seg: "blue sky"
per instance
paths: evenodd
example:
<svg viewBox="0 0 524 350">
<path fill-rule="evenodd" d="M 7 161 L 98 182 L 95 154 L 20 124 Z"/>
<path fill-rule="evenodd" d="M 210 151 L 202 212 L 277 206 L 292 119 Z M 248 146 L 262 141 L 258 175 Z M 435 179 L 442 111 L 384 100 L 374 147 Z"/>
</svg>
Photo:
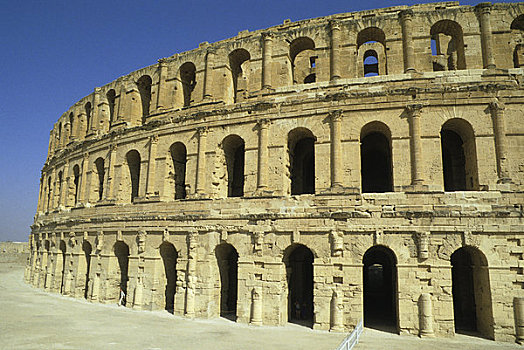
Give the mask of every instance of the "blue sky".
<svg viewBox="0 0 524 350">
<path fill-rule="evenodd" d="M 284 19 L 298 20 L 354 11 L 400 5 L 411 5 L 422 1 L 400 0 L 363 1 L 335 0 L 306 1 L 302 0 L 200 1 L 195 0 L 145 1 L 74 1 L 5 1 L 1 3 L 0 42 L 1 46 L 0 61 L 0 241 L 7 240 L 23 241 L 27 239 L 36 209 L 40 172 L 46 157 L 49 134 L 53 124 L 68 107 L 94 89 L 134 70 L 156 63 L 157 59 L 195 48 L 203 41 L 214 42 L 234 36 L 240 31 L 261 29 L 282 23 Z M 478 1 L 460 1 L 464 5 L 476 4 Z"/>
</svg>

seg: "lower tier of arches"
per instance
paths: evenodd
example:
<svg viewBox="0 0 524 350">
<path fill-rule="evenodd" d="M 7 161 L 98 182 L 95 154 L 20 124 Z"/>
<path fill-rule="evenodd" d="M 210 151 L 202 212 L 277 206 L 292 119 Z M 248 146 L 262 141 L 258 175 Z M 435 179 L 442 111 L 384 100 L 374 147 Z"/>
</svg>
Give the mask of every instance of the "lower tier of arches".
<svg viewBox="0 0 524 350">
<path fill-rule="evenodd" d="M 247 232 L 232 232 L 200 228 L 174 232 L 167 230 L 70 233 L 68 238 L 65 234 L 45 233 L 31 235 L 32 249 L 25 275 L 26 282 L 45 290 L 100 303 L 118 303 L 135 309 L 164 310 L 177 315 L 204 318 L 224 317 L 238 322 L 259 325 L 281 325 L 290 322 L 320 330 L 349 331 L 363 318 L 365 326 L 395 333 L 408 333 L 424 336 L 450 336 L 456 333 L 465 333 L 496 340 L 514 341 L 521 322 L 517 314 L 524 311 L 512 307 L 523 304 L 522 274 L 517 268 L 522 260 L 514 252 L 522 250 L 523 236 L 513 233 L 482 234 L 465 231 L 455 232 L 403 232 L 327 230 L 311 229 L 292 232 L 265 230 L 251 230 Z"/>
</svg>

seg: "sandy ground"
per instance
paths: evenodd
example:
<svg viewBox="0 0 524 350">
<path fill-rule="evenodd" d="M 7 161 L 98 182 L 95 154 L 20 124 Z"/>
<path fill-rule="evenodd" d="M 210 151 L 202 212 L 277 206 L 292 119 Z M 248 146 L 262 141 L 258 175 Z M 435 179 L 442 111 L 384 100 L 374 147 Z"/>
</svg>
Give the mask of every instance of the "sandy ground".
<svg viewBox="0 0 524 350">
<path fill-rule="evenodd" d="M 238 349 L 335 350 L 346 335 L 317 331 L 291 324 L 284 327 L 255 327 L 235 323 L 224 319 L 206 320 L 190 320 L 163 312 L 136 311 L 113 305 L 95 304 L 35 289 L 23 283 L 23 268 L 21 264 L 24 259 L 4 259 L 0 258 L 0 349 L 175 349 L 193 350 L 191 349 L 233 350 Z M 422 339 L 412 336 L 400 336 L 365 328 L 360 342 L 354 350 L 402 350 L 409 349 L 424 350 L 445 349 L 449 350 L 490 349 L 516 349 L 521 347 L 514 344 L 500 343 L 462 335 L 449 339 Z"/>
</svg>

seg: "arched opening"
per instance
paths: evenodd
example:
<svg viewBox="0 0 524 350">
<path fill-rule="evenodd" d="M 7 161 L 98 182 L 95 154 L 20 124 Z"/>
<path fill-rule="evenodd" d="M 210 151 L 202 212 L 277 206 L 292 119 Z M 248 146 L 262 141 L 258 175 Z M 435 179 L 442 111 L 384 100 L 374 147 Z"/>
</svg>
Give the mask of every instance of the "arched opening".
<svg viewBox="0 0 524 350">
<path fill-rule="evenodd" d="M 62 123 L 59 123 L 58 126 L 58 146 L 61 147 L 62 145 L 63 140 L 62 139 Z"/>
<path fill-rule="evenodd" d="M 233 88 L 233 101 L 236 102 L 240 99 L 239 98 L 247 93 L 248 87 L 247 75 L 245 73 L 249 64 L 250 56 L 249 52 L 244 49 L 236 49 L 229 54 L 229 62 L 232 76 Z"/>
<path fill-rule="evenodd" d="M 290 168 L 291 190 L 291 195 L 308 194 L 315 194 L 315 137 L 311 131 L 305 128 L 296 128 L 289 132 L 288 137 L 288 149 L 290 160 Z"/>
<path fill-rule="evenodd" d="M 514 67 L 517 68 L 524 66 L 524 45 L 521 43 L 523 38 L 524 30 L 524 15 L 520 15 L 514 19 L 511 24 L 510 28 L 512 32 L 512 36 L 514 37 L 513 43 L 517 43 L 513 51 L 513 57 Z"/>
<path fill-rule="evenodd" d="M 237 301 L 238 273 L 238 254 L 236 250 L 232 245 L 225 243 L 218 245 L 215 249 L 215 254 L 218 266 L 220 278 L 220 316 L 236 321 Z"/>
<path fill-rule="evenodd" d="M 86 134 L 87 136 L 90 132 L 92 120 L 92 107 L 91 102 L 87 102 L 85 105 L 86 121 Z"/>
<path fill-rule="evenodd" d="M 65 276 L 66 254 L 66 245 L 65 243 L 62 239 L 59 246 L 60 252 L 57 256 L 56 264 L 57 266 L 57 270 L 60 276 L 59 275 L 57 279 L 60 281 L 60 294 L 64 294 L 65 290 Z"/>
<path fill-rule="evenodd" d="M 179 74 L 179 78 L 182 86 L 183 100 L 183 106 L 185 107 L 190 106 L 191 102 L 192 102 L 191 95 L 196 85 L 196 69 L 195 65 L 191 62 L 186 62 L 180 67 Z"/>
<path fill-rule="evenodd" d="M 364 326 L 395 333 L 398 333 L 397 320 L 397 271 L 395 254 L 388 248 L 384 246 L 374 246 L 367 250 L 363 258 L 364 309 Z"/>
<path fill-rule="evenodd" d="M 315 77 L 317 60 L 317 57 L 315 53 L 315 43 L 310 37 L 300 37 L 293 40 L 290 44 L 289 51 L 289 55 L 291 66 L 291 75 L 293 83 L 296 84 L 300 82 L 306 82 L 306 77 L 309 77 L 307 82 L 312 82 L 310 76 Z"/>
<path fill-rule="evenodd" d="M 176 267 L 178 256 L 178 254 L 174 246 L 171 243 L 165 242 L 160 245 L 160 253 L 163 262 L 165 275 L 165 289 L 164 293 L 165 299 L 165 310 L 173 314 L 174 312 L 174 298 L 176 291 L 177 272 Z"/>
<path fill-rule="evenodd" d="M 82 245 L 82 249 L 84 253 L 84 261 L 86 269 L 84 288 L 84 298 L 86 299 L 88 298 L 89 280 L 89 274 L 90 270 L 91 258 L 92 249 L 91 245 L 88 241 L 84 240 Z"/>
<path fill-rule="evenodd" d="M 128 166 L 131 183 L 131 202 L 133 202 L 135 198 L 137 198 L 139 194 L 140 172 L 141 161 L 140 154 L 135 150 L 131 150 L 126 154 L 126 158 Z"/>
<path fill-rule="evenodd" d="M 452 274 L 452 287 L 455 329 L 456 333 L 476 333 L 488 338 L 493 339 L 493 320 L 491 298 L 491 292 L 486 258 L 482 252 L 476 248 L 468 246 L 457 249 L 451 256 Z"/>
<path fill-rule="evenodd" d="M 62 203 L 61 202 L 62 198 L 61 197 L 62 193 L 63 179 L 63 173 L 61 170 L 58 174 L 58 178 L 57 179 L 58 185 L 57 192 L 59 200 L 58 203 L 59 207 Z"/>
<path fill-rule="evenodd" d="M 98 189 L 97 187 L 98 195 L 98 200 L 102 200 L 103 198 L 104 184 L 105 170 L 104 159 L 100 157 L 95 161 L 95 166 L 98 177 Z"/>
<path fill-rule="evenodd" d="M 145 75 L 138 79 L 136 84 L 140 94 L 141 99 L 142 111 L 142 123 L 145 123 L 146 117 L 150 114 L 151 91 L 152 80 L 149 75 Z"/>
<path fill-rule="evenodd" d="M 294 244 L 286 249 L 284 256 L 288 285 L 288 321 L 294 323 L 301 324 L 312 328 L 314 319 L 313 318 L 314 312 L 313 305 L 313 266 L 314 256 L 311 250 L 307 247 L 301 244 Z"/>
<path fill-rule="evenodd" d="M 173 164 L 174 175 L 175 195 L 175 199 L 182 199 L 186 198 L 186 189 L 185 180 L 186 174 L 187 152 L 186 148 L 184 144 L 180 142 L 175 142 L 170 148 L 170 152 Z"/>
<path fill-rule="evenodd" d="M 478 190 L 478 177 L 476 151 L 475 139 L 473 130 L 470 124 L 464 120 L 460 119 L 450 119 L 442 127 L 440 135 L 441 135 L 442 158 L 445 191 L 455 191 Z"/>
<path fill-rule="evenodd" d="M 69 115 L 70 133 L 70 135 L 69 136 L 71 141 L 73 141 L 76 135 L 75 129 L 74 116 L 72 112 Z"/>
<path fill-rule="evenodd" d="M 222 141 L 222 145 L 226 162 L 227 172 L 228 193 L 228 197 L 241 197 L 244 193 L 244 175 L 245 153 L 245 144 L 243 139 L 236 135 L 229 135 Z"/>
<path fill-rule="evenodd" d="M 51 200 L 52 196 L 52 185 L 51 187 L 52 181 L 51 176 L 48 177 L 47 186 L 47 206 L 46 210 L 49 211 L 52 206 Z"/>
<path fill-rule="evenodd" d="M 76 165 L 73 167 L 74 185 L 74 201 L 75 205 L 78 203 L 79 195 L 80 174 L 80 169 L 78 165 Z"/>
<path fill-rule="evenodd" d="M 359 76 L 363 77 L 374 76 L 381 74 L 387 74 L 387 58 L 385 44 L 386 37 L 384 31 L 377 27 L 369 27 L 360 31 L 357 36 L 357 55 L 359 64 Z"/>
<path fill-rule="evenodd" d="M 464 50 L 463 34 L 462 27 L 457 22 L 450 20 L 440 20 L 433 25 L 430 30 L 430 34 L 432 42 L 431 44 L 435 46 L 435 50 L 431 49 L 434 53 L 432 58 L 433 62 L 434 71 L 447 70 L 453 70 L 466 69 L 466 64 Z"/>
<path fill-rule="evenodd" d="M 116 97 L 116 93 L 114 89 L 110 89 L 106 94 L 107 102 L 108 100 L 109 112 L 109 126 L 113 125 L 115 121 L 115 107 Z"/>
<path fill-rule="evenodd" d="M 117 295 L 120 296 L 120 290 L 122 290 L 127 298 L 127 293 L 128 273 L 129 253 L 129 249 L 128 245 L 121 241 L 119 241 L 114 244 L 114 253 L 117 259 L 118 265 L 117 263 L 119 282 L 118 284 L 119 290 Z M 122 305 L 126 306 L 126 301 L 124 298 Z"/>
<path fill-rule="evenodd" d="M 371 76 L 375 76 L 379 75 L 378 56 L 377 52 L 374 50 L 367 50 L 364 54 L 364 62 L 363 60 L 364 68 L 364 76 L 366 77 Z"/>
<path fill-rule="evenodd" d="M 391 139 L 391 135 L 389 129 L 385 124 L 378 122 L 373 122 L 364 126 L 361 132 L 361 172 L 362 192 L 371 192 L 375 193 L 382 192 L 389 192 L 393 190 L 392 162 Z"/>
</svg>

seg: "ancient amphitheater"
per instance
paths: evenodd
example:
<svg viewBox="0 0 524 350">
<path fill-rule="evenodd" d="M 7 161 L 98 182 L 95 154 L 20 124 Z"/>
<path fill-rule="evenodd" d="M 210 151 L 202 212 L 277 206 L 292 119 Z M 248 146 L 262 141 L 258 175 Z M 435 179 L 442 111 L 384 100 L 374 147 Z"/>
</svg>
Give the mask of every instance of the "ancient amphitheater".
<svg viewBox="0 0 524 350">
<path fill-rule="evenodd" d="M 121 288 L 126 295 L 125 307 L 148 310 L 166 309 L 175 314 L 201 318 L 225 317 L 256 325 L 281 325 L 292 321 L 320 330 L 351 331 L 362 318 L 367 326 L 424 336 L 450 336 L 457 332 L 469 332 L 500 341 L 524 340 L 524 227 L 523 223 L 524 121 L 524 3 L 483 3 L 476 6 L 460 6 L 456 1 L 410 6 L 403 6 L 290 22 L 254 32 L 242 31 L 236 37 L 171 56 L 100 87 L 70 107 L 56 122 L 50 134 L 48 157 L 42 170 L 38 208 L 30 238 L 31 256 L 26 269 L 26 281 L 39 288 L 99 303 L 118 303 Z"/>
</svg>

